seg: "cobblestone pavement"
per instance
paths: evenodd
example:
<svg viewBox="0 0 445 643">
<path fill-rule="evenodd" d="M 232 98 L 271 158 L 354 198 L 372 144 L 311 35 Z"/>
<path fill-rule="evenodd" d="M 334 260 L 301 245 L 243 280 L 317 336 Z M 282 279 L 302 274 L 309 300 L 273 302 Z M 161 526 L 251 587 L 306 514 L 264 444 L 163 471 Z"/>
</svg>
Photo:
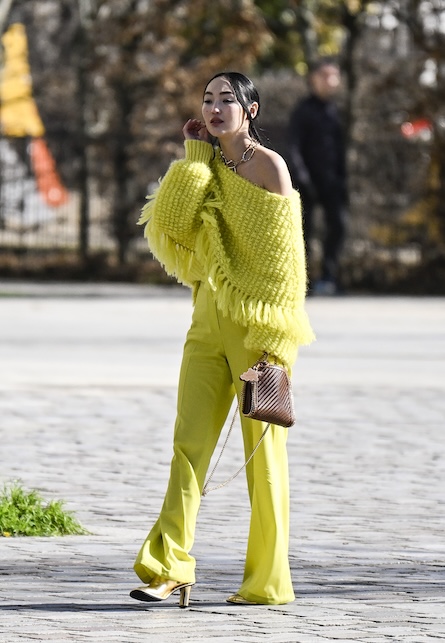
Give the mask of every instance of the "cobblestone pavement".
<svg viewBox="0 0 445 643">
<path fill-rule="evenodd" d="M 190 315 L 190 300 L 182 290 L 168 291 L 119 287 L 37 287 L 1 284 L 0 310 L 0 483 L 18 479 L 28 488 L 37 488 L 47 499 L 62 498 L 92 535 L 60 538 L 0 538 L 0 640 L 10 643 L 30 641 L 119 642 L 316 643 L 335 641 L 422 643 L 445 640 L 445 464 L 444 429 L 445 407 L 445 299 L 356 297 L 309 299 L 308 308 L 319 338 L 316 344 L 301 351 L 293 374 L 298 423 L 289 433 L 292 498 L 291 525 L 291 563 L 297 600 L 285 606 L 233 606 L 224 601 L 240 584 L 249 515 L 244 476 L 203 499 L 194 551 L 197 561 L 197 585 L 192 589 L 190 609 L 179 610 L 173 597 L 164 603 L 144 604 L 131 600 L 127 594 L 139 582 L 131 569 L 134 557 L 160 507 L 168 476 L 177 379 L 182 343 Z M 231 441 L 216 478 L 222 479 L 241 465 L 241 444 L 238 432 Z"/>
</svg>

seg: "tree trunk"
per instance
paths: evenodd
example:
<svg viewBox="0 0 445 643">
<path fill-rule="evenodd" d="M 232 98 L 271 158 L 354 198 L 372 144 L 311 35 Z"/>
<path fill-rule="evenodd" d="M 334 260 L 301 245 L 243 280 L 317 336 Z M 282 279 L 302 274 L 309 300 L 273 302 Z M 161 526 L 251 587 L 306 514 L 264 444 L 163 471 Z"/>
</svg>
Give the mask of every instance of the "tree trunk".
<svg viewBox="0 0 445 643">
<path fill-rule="evenodd" d="M 80 197 L 79 208 L 79 228 L 78 249 L 79 255 L 84 263 L 88 259 L 89 251 L 90 200 L 89 185 L 88 150 L 88 128 L 86 116 L 87 88 L 87 79 L 88 75 L 87 66 L 89 51 L 89 40 L 87 20 L 82 19 L 82 15 L 79 22 L 78 37 L 79 54 L 78 77 L 78 93 L 80 136 L 83 142 L 79 147 L 79 193 Z"/>
</svg>

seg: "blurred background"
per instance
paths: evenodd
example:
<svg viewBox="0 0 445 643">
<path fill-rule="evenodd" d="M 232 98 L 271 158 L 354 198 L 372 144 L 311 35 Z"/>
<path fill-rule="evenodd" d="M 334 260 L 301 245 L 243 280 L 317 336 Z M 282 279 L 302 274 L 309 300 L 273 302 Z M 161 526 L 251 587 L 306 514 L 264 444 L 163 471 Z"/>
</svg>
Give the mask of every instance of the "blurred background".
<svg viewBox="0 0 445 643">
<path fill-rule="evenodd" d="M 247 73 L 258 87 L 262 101 L 262 127 L 272 147 L 287 157 L 286 135 L 290 114 L 297 100 L 307 93 L 307 63 L 319 55 L 337 56 L 342 70 L 342 85 L 338 101 L 346 128 L 349 199 L 348 234 L 341 261 L 341 279 L 347 292 L 418 294 L 445 294 L 445 0 L 332 1 L 328 0 L 65 0 L 0 0 L 1 53 L 0 100 L 0 278 L 166 283 L 170 281 L 149 252 L 136 221 L 145 198 L 173 159 L 183 156 L 182 125 L 186 119 L 200 115 L 203 85 L 214 73 L 227 69 Z"/>
</svg>

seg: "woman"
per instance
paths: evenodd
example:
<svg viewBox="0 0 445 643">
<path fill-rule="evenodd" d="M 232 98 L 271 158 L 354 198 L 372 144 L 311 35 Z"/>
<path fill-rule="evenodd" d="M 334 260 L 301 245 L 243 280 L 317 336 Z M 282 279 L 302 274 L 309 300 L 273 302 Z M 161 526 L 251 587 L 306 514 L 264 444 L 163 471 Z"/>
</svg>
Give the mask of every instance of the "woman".
<svg viewBox="0 0 445 643">
<path fill-rule="evenodd" d="M 299 345 L 309 343 L 314 337 L 304 310 L 306 279 L 299 196 L 293 189 L 286 164 L 278 154 L 262 146 L 255 124 L 260 108 L 258 93 L 250 80 L 242 74 L 231 72 L 216 75 L 205 87 L 202 108 L 203 121 L 191 118 L 184 126 L 185 159 L 173 162 L 156 193 L 144 207 L 141 218 L 151 250 L 177 280 L 193 288 L 194 308 L 192 323 L 186 339 L 178 391 L 178 410 L 174 436 L 174 452 L 169 483 L 161 513 L 140 551 L 133 568 L 146 585 L 132 591 L 131 597 L 145 601 L 166 600 L 173 592 L 180 591 L 180 606 L 188 605 L 190 590 L 195 581 L 195 559 L 190 555 L 201 495 L 208 466 L 235 394 L 241 396 L 240 374 L 252 366 L 265 351 L 290 371 Z M 227 599 L 231 603 L 282 604 L 294 600 L 288 557 L 289 521 L 289 489 L 286 445 L 287 429 L 273 426 L 245 470 L 252 512 L 243 583 L 237 593 Z M 249 456 L 265 428 L 261 422 L 241 417 L 245 456 Z M 217 138 L 219 148 L 209 143 Z"/>
</svg>

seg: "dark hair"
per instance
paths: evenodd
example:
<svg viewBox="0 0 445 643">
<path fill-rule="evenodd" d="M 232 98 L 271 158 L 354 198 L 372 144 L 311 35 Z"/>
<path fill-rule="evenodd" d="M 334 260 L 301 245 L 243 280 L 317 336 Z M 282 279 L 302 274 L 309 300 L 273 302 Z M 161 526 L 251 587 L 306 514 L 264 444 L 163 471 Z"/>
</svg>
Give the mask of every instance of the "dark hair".
<svg viewBox="0 0 445 643">
<path fill-rule="evenodd" d="M 313 74 L 323 67 L 328 66 L 332 66 L 339 67 L 339 64 L 336 58 L 332 56 L 325 56 L 311 61 L 308 66 L 308 71 L 309 75 Z"/>
<path fill-rule="evenodd" d="M 246 76 L 238 72 L 220 72 L 212 77 L 206 84 L 206 88 L 212 80 L 221 77 L 227 79 L 231 86 L 237 99 L 247 116 L 249 121 L 249 133 L 252 138 L 260 143 L 261 143 L 261 136 L 254 122 L 258 118 L 260 111 L 260 100 L 258 92 L 251 80 Z M 252 117 L 249 109 L 253 102 L 258 102 L 258 110 L 256 116 Z"/>
</svg>

